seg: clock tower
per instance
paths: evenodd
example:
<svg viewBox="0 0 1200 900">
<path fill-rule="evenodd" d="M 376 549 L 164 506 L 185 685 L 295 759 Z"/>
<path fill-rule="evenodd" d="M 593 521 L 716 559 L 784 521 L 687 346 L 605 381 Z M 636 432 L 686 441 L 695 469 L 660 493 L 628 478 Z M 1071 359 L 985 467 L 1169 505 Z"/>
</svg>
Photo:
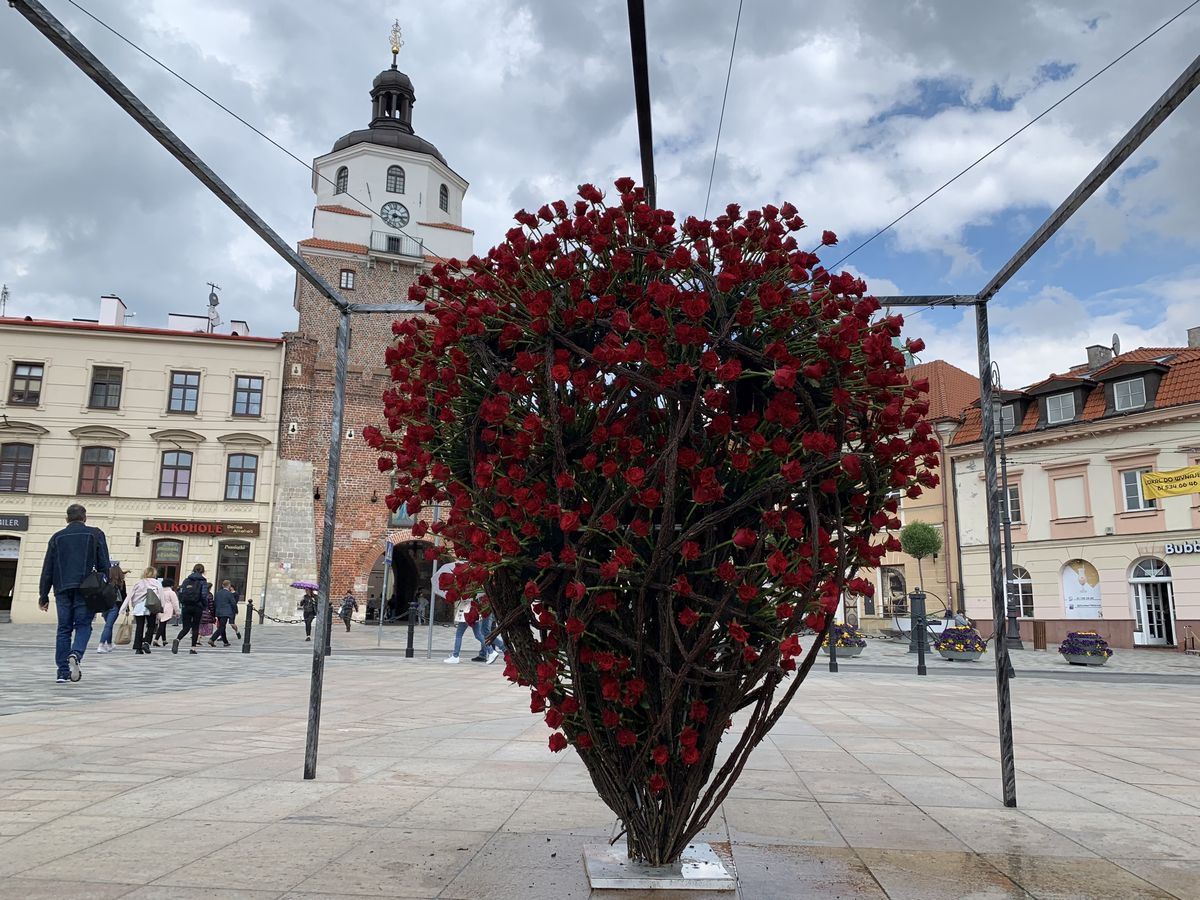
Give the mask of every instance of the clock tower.
<svg viewBox="0 0 1200 900">
<path fill-rule="evenodd" d="M 313 234 L 297 243 L 300 254 L 352 304 L 406 303 L 408 290 L 422 272 L 444 259 L 469 257 L 473 252 L 473 231 L 461 225 L 462 203 L 468 186 L 433 143 L 417 135 L 413 126 L 415 87 L 396 61 L 402 43 L 398 25 L 392 27 L 392 64 L 376 76 L 370 89 L 371 117 L 366 127 L 343 135 L 313 163 Z M 352 590 L 362 608 L 377 616 L 380 605 L 404 611 L 414 592 L 428 585 L 423 543 L 413 539 L 410 517 L 390 513 L 383 499 L 391 490 L 390 479 L 378 471 L 377 457 L 361 438 L 362 427 L 382 420 L 382 395 L 390 383 L 384 359 L 395 315 L 351 315 L 351 334 L 331 596 L 337 598 Z M 306 281 L 297 277 L 294 296 L 299 326 L 286 335 L 278 466 L 266 614 L 294 619 L 297 592 L 288 586 L 295 580 L 316 580 L 322 531 L 332 403 L 337 312 Z M 386 597 L 383 586 L 383 561 L 387 544 L 394 544 Z"/>
</svg>

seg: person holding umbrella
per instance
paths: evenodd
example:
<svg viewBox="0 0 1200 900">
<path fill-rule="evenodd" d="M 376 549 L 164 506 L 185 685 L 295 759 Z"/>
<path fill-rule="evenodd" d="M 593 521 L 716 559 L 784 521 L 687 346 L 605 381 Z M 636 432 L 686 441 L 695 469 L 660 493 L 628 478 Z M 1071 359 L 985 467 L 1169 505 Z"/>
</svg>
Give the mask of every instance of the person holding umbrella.
<svg viewBox="0 0 1200 900">
<path fill-rule="evenodd" d="M 299 581 L 291 583 L 293 588 L 302 588 L 305 592 L 300 601 L 297 608 L 301 611 L 304 622 L 306 635 L 306 641 L 311 641 L 312 623 L 317 613 L 317 595 L 318 585 L 312 582 Z"/>
</svg>

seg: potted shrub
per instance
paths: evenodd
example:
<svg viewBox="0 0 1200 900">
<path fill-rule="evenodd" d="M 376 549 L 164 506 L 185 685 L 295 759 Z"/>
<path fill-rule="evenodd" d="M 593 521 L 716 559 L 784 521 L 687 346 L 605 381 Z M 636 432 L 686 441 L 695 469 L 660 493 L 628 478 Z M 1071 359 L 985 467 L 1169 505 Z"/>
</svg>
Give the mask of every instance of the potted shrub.
<svg viewBox="0 0 1200 900">
<path fill-rule="evenodd" d="M 1098 666 L 1105 665 L 1113 653 L 1107 642 L 1095 632 L 1070 632 L 1060 645 L 1059 652 L 1070 665 Z"/>
<path fill-rule="evenodd" d="M 835 244 L 831 231 L 810 242 L 797 234 L 805 225 L 790 203 L 748 212 L 733 204 L 711 222 L 651 207 L 631 179 L 620 179 L 610 201 L 592 184 L 579 188 L 579 199 L 520 212 L 503 242 L 482 257 L 436 263 L 408 293 L 428 314 L 398 320 L 385 358 L 393 383 L 383 398 L 384 423 L 363 428 L 363 437 L 380 452 L 379 469 L 396 475 L 388 507 L 439 505 L 435 525 L 415 524 L 416 538 L 432 530 L 464 563 L 438 577 L 448 599 L 475 598 L 470 616 L 493 613 L 507 645 L 505 676 L 529 692 L 531 712 L 545 719 L 551 752 L 573 747 L 621 824 L 628 859 L 654 867 L 674 867 L 725 799 L 753 750 L 778 719 L 814 663 L 841 595 L 872 590 L 859 573 L 898 549 L 898 495 L 916 496 L 937 482 L 938 443 L 925 416 L 927 381 L 906 377 L 900 317 L 884 315 L 859 278 L 826 272 L 817 253 L 800 246 Z"/>
<path fill-rule="evenodd" d="M 934 647 L 944 659 L 956 661 L 977 661 L 987 649 L 986 643 L 975 629 L 969 626 L 954 626 L 943 629 Z"/>
<path fill-rule="evenodd" d="M 834 623 L 831 627 L 822 644 L 823 651 L 828 655 L 830 639 L 834 641 L 837 651 L 838 658 L 849 658 L 859 656 L 867 643 L 864 634 L 856 627 L 846 623 Z"/>
</svg>

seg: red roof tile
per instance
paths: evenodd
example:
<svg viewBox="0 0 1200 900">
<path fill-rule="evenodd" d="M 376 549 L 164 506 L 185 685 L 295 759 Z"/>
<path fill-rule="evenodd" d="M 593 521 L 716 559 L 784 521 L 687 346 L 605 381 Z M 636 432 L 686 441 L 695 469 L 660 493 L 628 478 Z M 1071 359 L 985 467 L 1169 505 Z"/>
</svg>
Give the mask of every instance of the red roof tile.
<svg viewBox="0 0 1200 900">
<path fill-rule="evenodd" d="M 425 222 L 417 223 L 423 226 L 462 232 L 464 233 L 475 234 L 474 230 L 466 227 L 449 223 Z"/>
<path fill-rule="evenodd" d="M 350 243 L 317 238 L 308 238 L 298 242 L 300 246 L 358 254 L 366 254 L 369 248 L 365 245 L 354 243 Z"/>
<path fill-rule="evenodd" d="M 1031 388 L 1045 383 L 1056 377 L 1077 381 L 1086 387 L 1120 366 L 1136 363 L 1153 363 L 1165 357 L 1171 357 L 1163 363 L 1167 370 L 1163 376 L 1155 396 L 1146 408 L 1158 410 L 1200 402 L 1200 348 L 1139 348 L 1117 356 L 1082 379 L 1077 366 L 1067 376 L 1052 376 L 1035 384 Z M 1080 415 L 1074 423 L 1095 421 L 1105 417 L 1105 397 L 1102 383 L 1090 388 Z M 965 422 L 951 442 L 955 446 L 972 443 L 980 440 L 982 427 L 981 411 L 978 407 L 967 410 Z M 1039 423 L 1038 403 L 1031 403 L 1020 425 L 1013 433 L 1027 433 L 1037 430 Z"/>
<path fill-rule="evenodd" d="M 368 213 L 341 205 L 332 204 L 330 205 L 318 205 L 316 209 L 328 212 L 353 216 L 370 218 L 372 216 Z"/>
<path fill-rule="evenodd" d="M 934 360 L 929 362 L 914 364 L 905 371 L 910 381 L 923 378 L 929 380 L 929 391 L 926 397 L 929 404 L 928 420 L 960 419 L 964 409 L 977 400 L 980 392 L 978 378 L 943 360 Z"/>
</svg>

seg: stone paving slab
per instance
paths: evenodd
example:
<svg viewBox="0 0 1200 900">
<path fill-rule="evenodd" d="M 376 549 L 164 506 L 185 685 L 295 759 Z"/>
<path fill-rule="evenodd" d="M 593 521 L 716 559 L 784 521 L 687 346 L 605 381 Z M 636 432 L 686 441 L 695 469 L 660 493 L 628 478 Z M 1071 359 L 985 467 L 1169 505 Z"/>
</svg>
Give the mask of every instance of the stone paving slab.
<svg viewBox="0 0 1200 900">
<path fill-rule="evenodd" d="M 498 667 L 377 656 L 354 631 L 328 661 L 317 781 L 301 779 L 310 656 L 283 643 L 296 637 L 280 627 L 275 649 L 248 655 L 218 650 L 195 657 L 112 655 L 87 660 L 81 684 L 60 686 L 46 680 L 46 648 L 1 641 L 0 788 L 0 898 L 359 898 L 373 896 L 523 900 L 656 896 L 588 890 L 581 860 L 582 846 L 614 834 L 614 817 L 596 798 L 578 758 L 546 751 L 547 728 L 528 714 L 523 692 L 503 681 Z M 1200 730 L 1189 724 L 1200 701 L 1200 686 L 1023 679 L 1013 682 L 1019 808 L 1001 805 L 993 684 L 984 678 L 921 679 L 902 671 L 833 675 L 817 668 L 704 835 L 738 872 L 742 900 L 817 897 L 924 900 L 943 898 L 1200 898 Z"/>
</svg>

